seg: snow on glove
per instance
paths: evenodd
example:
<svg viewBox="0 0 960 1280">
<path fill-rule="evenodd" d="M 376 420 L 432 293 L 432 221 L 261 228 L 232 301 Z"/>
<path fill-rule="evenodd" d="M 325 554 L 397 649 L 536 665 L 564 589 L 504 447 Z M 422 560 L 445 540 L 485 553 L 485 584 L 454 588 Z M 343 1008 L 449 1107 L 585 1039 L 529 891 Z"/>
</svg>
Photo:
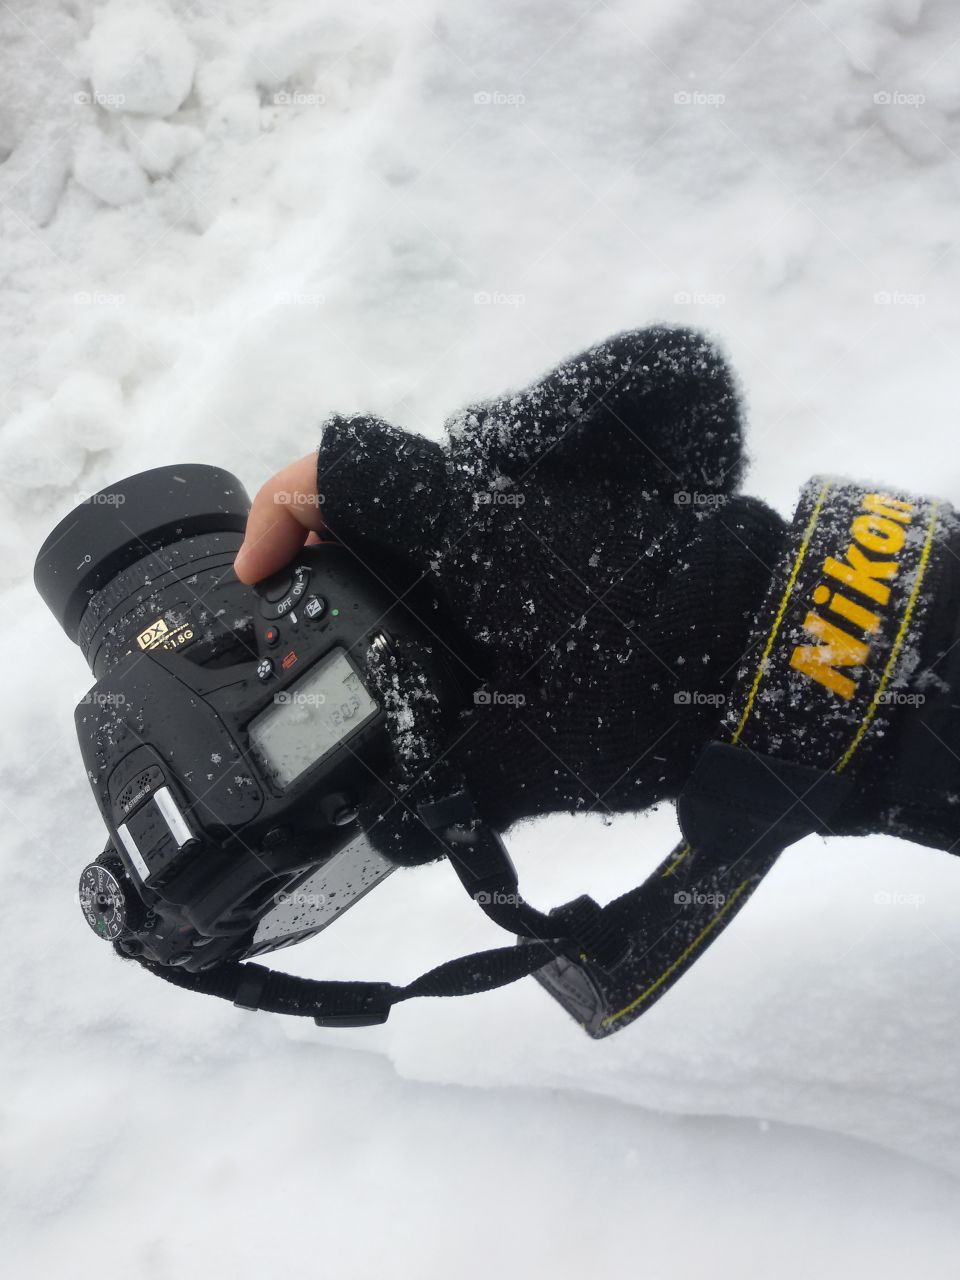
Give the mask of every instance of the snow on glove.
<svg viewBox="0 0 960 1280">
<path fill-rule="evenodd" d="M 401 556 L 414 574 L 430 581 L 479 658 L 467 664 L 478 704 L 461 715 L 444 753 L 471 790 L 479 816 L 502 832 L 520 819 L 557 811 L 631 812 L 676 795 L 720 719 L 725 692 L 739 664 L 784 534 L 783 521 L 761 502 L 736 495 L 743 467 L 741 405 L 729 368 L 709 341 L 689 330 L 654 328 L 622 334 L 561 365 L 525 391 L 471 407 L 448 420 L 442 444 L 368 417 L 335 417 L 325 424 L 318 453 L 318 485 L 327 526 L 363 559 Z M 372 842 L 396 862 L 413 864 L 440 856 L 443 850 L 406 801 L 361 816 Z"/>
</svg>

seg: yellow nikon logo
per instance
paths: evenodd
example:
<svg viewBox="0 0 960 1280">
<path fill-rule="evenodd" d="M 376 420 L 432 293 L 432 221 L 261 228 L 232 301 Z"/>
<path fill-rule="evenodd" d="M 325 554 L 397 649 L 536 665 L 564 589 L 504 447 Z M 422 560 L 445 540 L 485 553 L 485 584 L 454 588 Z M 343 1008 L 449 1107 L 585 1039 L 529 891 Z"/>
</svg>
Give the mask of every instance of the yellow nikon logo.
<svg viewBox="0 0 960 1280">
<path fill-rule="evenodd" d="M 137 636 L 137 642 L 142 651 L 151 649 L 163 643 L 169 630 L 165 619 L 161 618 Z"/>
<path fill-rule="evenodd" d="M 868 662 L 871 650 L 870 637 L 880 628 L 882 612 L 890 602 L 890 584 L 899 572 L 898 556 L 905 542 L 905 527 L 913 521 L 914 505 L 885 495 L 867 494 L 862 501 L 861 512 L 851 523 L 851 540 L 841 561 L 827 556 L 822 567 L 823 574 L 845 589 L 820 583 L 812 593 L 813 604 L 829 607 L 832 619 L 810 610 L 802 626 L 818 643 L 794 647 L 789 666 L 843 698 L 852 700 L 858 686 L 844 668 L 863 668 Z M 867 557 L 865 550 L 882 558 Z"/>
</svg>

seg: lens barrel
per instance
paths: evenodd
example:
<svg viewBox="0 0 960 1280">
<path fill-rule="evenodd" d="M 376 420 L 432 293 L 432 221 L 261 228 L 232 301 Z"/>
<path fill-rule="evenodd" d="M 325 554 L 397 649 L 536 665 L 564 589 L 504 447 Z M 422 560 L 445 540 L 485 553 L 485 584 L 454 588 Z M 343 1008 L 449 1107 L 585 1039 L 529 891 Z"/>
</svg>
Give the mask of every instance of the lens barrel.
<svg viewBox="0 0 960 1280">
<path fill-rule="evenodd" d="M 127 478 L 97 492 L 61 520 L 43 543 L 35 564 L 34 579 L 38 591 L 70 639 L 77 644 L 80 623 L 92 596 L 128 567 L 160 548 L 206 533 L 244 533 L 250 501 L 244 486 L 234 475 L 218 467 L 200 464 L 154 468 Z"/>
</svg>

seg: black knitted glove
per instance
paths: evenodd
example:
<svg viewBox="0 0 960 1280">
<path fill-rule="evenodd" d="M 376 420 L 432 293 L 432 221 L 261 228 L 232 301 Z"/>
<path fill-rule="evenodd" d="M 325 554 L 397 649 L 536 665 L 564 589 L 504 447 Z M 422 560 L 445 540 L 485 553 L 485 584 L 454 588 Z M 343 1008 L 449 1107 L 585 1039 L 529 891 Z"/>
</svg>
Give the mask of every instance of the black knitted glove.
<svg viewBox="0 0 960 1280">
<path fill-rule="evenodd" d="M 467 664 L 478 689 L 486 676 L 488 698 L 460 716 L 445 754 L 466 779 L 480 816 L 502 832 L 519 819 L 556 811 L 629 812 L 675 796 L 720 718 L 722 693 L 743 653 L 750 622 L 760 603 L 784 533 L 780 517 L 755 499 L 735 496 L 743 467 L 740 404 L 729 368 L 705 338 L 688 330 L 655 328 L 622 334 L 559 366 L 531 388 L 466 410 L 448 421 L 443 445 L 367 417 L 335 417 L 324 426 L 318 457 L 318 487 L 327 524 L 339 539 L 364 558 L 397 553 L 435 588 L 481 660 Z M 396 862 L 413 863 L 440 856 L 442 848 L 402 801 L 379 823 L 375 813 L 362 815 L 371 840 Z"/>
</svg>

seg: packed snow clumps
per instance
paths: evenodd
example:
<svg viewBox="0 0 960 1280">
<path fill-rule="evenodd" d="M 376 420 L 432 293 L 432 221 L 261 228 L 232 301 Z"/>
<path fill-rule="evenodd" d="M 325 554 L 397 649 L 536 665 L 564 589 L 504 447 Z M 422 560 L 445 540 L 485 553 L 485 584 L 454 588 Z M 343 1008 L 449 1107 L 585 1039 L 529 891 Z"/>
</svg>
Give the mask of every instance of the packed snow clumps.
<svg viewBox="0 0 960 1280">
<path fill-rule="evenodd" d="M 177 111 L 190 93 L 196 66 L 195 51 L 179 23 L 167 11 L 136 0 L 115 0 L 98 14 L 80 55 L 85 58 L 95 101 L 109 111 L 166 117 Z"/>
<path fill-rule="evenodd" d="M 148 181 L 143 170 L 129 151 L 116 143 L 97 128 L 91 127 L 83 132 L 76 146 L 73 159 L 73 176 L 82 187 L 105 204 L 117 207 L 144 199 L 148 188 Z"/>
</svg>

